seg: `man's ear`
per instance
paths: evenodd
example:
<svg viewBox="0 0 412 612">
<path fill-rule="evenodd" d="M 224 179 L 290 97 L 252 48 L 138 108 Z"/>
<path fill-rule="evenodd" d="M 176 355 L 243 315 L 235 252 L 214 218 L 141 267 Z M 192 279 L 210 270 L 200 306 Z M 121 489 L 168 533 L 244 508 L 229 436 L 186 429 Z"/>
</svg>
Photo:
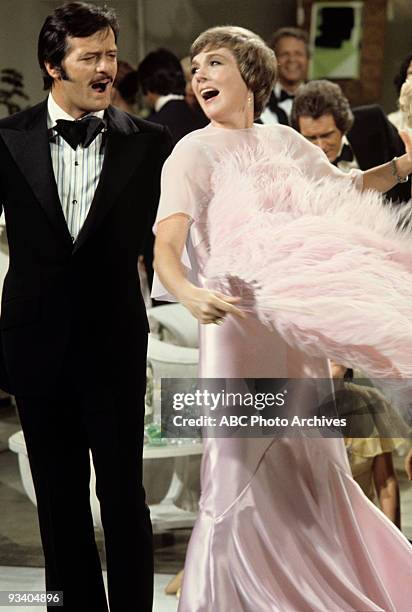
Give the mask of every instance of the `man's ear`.
<svg viewBox="0 0 412 612">
<path fill-rule="evenodd" d="M 49 62 L 44 61 L 44 65 L 46 70 L 49 76 L 53 78 L 54 79 L 61 79 L 62 77 L 62 72 L 61 67 L 58 67 L 53 65 Z"/>
</svg>

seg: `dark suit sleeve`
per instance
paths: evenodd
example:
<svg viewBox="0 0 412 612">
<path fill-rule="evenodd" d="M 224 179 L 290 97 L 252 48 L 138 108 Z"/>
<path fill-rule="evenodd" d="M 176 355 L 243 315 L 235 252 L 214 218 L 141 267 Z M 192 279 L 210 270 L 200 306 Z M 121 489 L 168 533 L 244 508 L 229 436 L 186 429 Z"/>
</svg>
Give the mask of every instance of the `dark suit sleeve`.
<svg viewBox="0 0 412 612">
<path fill-rule="evenodd" d="M 151 290 L 153 279 L 153 263 L 154 235 L 152 229 L 156 217 L 160 194 L 160 182 L 161 172 L 164 162 L 170 154 L 173 146 L 171 134 L 167 128 L 163 127 L 160 138 L 160 143 L 158 153 L 157 166 L 154 174 L 153 189 L 149 211 L 148 223 L 144 237 L 142 253 L 144 260 L 149 286 Z"/>
<path fill-rule="evenodd" d="M 2 214 L 3 210 L 3 206 L 5 199 L 5 192 L 4 194 L 5 187 L 2 181 L 3 181 L 3 177 L 1 171 L 0 174 L 0 215 Z M 3 141 L 0 137 L 0 142 L 2 148 L 3 146 Z M 1 155 L 2 151 L 0 154 L 0 159 L 3 159 Z"/>
</svg>

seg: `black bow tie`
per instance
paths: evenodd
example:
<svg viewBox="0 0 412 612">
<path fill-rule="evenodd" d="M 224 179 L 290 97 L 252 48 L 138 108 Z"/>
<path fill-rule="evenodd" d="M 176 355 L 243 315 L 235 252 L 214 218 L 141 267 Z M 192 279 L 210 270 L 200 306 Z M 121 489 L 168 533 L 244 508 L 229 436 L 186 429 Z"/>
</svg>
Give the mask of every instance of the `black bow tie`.
<svg viewBox="0 0 412 612">
<path fill-rule="evenodd" d="M 295 96 L 295 95 L 289 93 L 283 89 L 281 89 L 279 99 L 278 97 L 278 102 L 281 102 L 288 99 L 294 100 Z"/>
<path fill-rule="evenodd" d="M 59 119 L 56 123 L 54 130 L 63 137 L 64 140 L 75 150 L 80 143 L 85 148 L 89 146 L 100 132 L 105 128 L 105 124 L 103 120 L 93 115 L 91 115 L 80 120 L 72 121 Z"/>
<path fill-rule="evenodd" d="M 333 162 L 333 163 L 336 167 L 338 163 L 343 161 L 347 162 L 351 162 L 355 159 L 354 158 L 353 152 L 351 146 L 347 144 L 344 144 L 341 153 Z"/>
</svg>

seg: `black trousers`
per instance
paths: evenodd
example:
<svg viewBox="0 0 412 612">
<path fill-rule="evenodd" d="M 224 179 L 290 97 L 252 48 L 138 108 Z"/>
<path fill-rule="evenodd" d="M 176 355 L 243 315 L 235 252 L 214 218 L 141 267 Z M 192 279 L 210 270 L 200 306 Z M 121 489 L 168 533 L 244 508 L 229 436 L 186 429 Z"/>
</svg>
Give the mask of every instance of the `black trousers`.
<svg viewBox="0 0 412 612">
<path fill-rule="evenodd" d="M 106 551 L 110 612 L 151 612 L 153 597 L 153 549 L 151 523 L 142 482 L 142 458 L 144 417 L 145 363 L 143 359 L 134 381 L 126 382 L 123 388 L 112 388 L 103 381 L 98 390 L 78 390 L 66 380 L 59 392 L 51 397 L 15 397 L 25 438 L 37 498 L 39 522 L 45 560 L 47 590 L 63 590 L 64 612 L 104 612 L 108 610 L 99 558 L 96 546 L 89 496 L 90 461 L 88 453 L 91 449 L 96 475 L 96 491 L 100 504 Z M 49 607 L 52 612 L 63 608 Z"/>
</svg>

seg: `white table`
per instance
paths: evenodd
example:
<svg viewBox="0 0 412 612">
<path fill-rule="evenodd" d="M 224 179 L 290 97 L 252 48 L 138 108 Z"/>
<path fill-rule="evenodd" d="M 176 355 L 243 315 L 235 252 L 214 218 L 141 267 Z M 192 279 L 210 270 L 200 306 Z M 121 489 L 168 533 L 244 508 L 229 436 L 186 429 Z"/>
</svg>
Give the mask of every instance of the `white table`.
<svg viewBox="0 0 412 612">
<path fill-rule="evenodd" d="M 174 472 L 169 488 L 161 503 L 150 505 L 150 511 L 154 534 L 173 529 L 192 527 L 197 517 L 197 512 L 192 512 L 181 509 L 175 505 L 175 501 L 182 492 L 183 484 L 176 473 Z M 184 457 L 202 454 L 203 446 L 201 442 L 185 442 L 181 444 L 168 444 L 164 446 L 154 446 L 146 445 L 144 449 L 143 459 L 160 459 Z"/>
<path fill-rule="evenodd" d="M 175 505 L 175 501 L 182 492 L 183 484 L 174 471 L 168 491 L 161 502 L 150 506 L 150 510 L 154 533 L 159 533 L 172 529 L 192 527 L 197 517 L 197 513 L 184 510 Z M 181 444 L 153 445 L 144 445 L 143 460 L 154 459 L 164 460 L 170 458 L 174 460 L 179 457 L 185 457 L 202 454 L 202 442 L 193 443 L 185 441 Z M 20 472 L 24 488 L 30 500 L 36 505 L 36 500 L 27 453 L 23 432 L 19 430 L 9 438 L 9 449 L 18 454 Z M 94 523 L 95 527 L 102 529 L 99 502 L 95 493 L 96 479 L 92 459 L 91 460 L 90 500 Z"/>
</svg>

